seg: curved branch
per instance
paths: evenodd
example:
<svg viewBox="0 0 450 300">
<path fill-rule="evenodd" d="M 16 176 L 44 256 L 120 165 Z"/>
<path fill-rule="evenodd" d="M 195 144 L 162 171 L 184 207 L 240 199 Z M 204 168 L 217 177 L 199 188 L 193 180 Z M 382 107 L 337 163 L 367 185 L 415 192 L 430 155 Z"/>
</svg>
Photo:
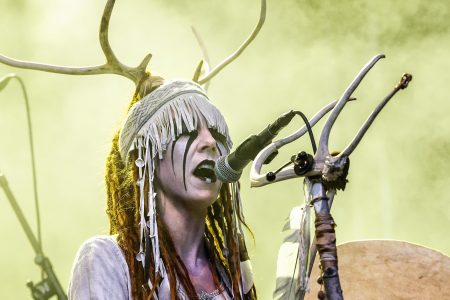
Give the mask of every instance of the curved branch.
<svg viewBox="0 0 450 300">
<path fill-rule="evenodd" d="M 318 149 L 315 156 L 315 160 L 323 160 L 329 154 L 329 150 L 328 146 L 330 131 L 340 113 L 344 107 L 346 103 L 354 91 L 359 85 L 362 80 L 365 76 L 376 63 L 381 59 L 386 56 L 383 54 L 379 54 L 372 58 L 360 71 L 351 83 L 347 88 L 341 97 L 333 110 L 330 115 L 325 124 L 320 137 Z"/>
<path fill-rule="evenodd" d="M 337 157 L 342 157 L 349 156 L 354 151 L 377 116 L 384 107 L 395 94 L 401 89 L 406 88 L 408 84 L 412 79 L 412 75 L 408 74 L 404 74 L 399 82 L 396 86 L 378 105 L 370 115 L 362 126 L 353 140 L 349 144 Z"/>
<path fill-rule="evenodd" d="M 276 141 L 271 143 L 258 153 L 252 164 L 250 173 L 251 187 L 258 187 L 284 180 L 291 178 L 298 177 L 298 176 L 294 171 L 292 166 L 285 167 L 281 171 L 277 173 L 277 178 L 273 181 L 268 181 L 266 175 L 268 174 L 261 174 L 262 166 L 269 156 L 285 145 L 294 141 L 304 135 L 307 131 L 306 124 L 300 128 L 300 129 L 288 136 Z M 332 102 L 325 106 L 314 115 L 309 121 L 312 128 L 315 124 L 331 110 L 334 108 L 338 101 L 337 100 Z M 350 98 L 349 101 L 357 100 L 355 98 Z"/>
</svg>

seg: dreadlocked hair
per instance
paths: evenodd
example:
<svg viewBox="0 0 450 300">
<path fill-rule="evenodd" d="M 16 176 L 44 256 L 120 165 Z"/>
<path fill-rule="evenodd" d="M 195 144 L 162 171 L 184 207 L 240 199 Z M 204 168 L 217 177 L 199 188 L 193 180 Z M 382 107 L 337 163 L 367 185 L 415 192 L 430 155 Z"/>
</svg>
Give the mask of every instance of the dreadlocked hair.
<svg viewBox="0 0 450 300">
<path fill-rule="evenodd" d="M 153 263 L 145 264 L 149 267 L 144 270 L 141 262 L 136 260 L 140 243 L 139 224 L 139 188 L 136 183 L 139 177 L 138 170 L 133 163 L 137 157 L 136 150 L 130 151 L 127 164 L 121 158 L 119 150 L 119 132 L 117 132 L 112 141 L 112 147 L 107 159 L 106 166 L 107 214 L 109 218 L 110 228 L 110 234 L 117 234 L 117 241 L 124 254 L 129 269 L 131 292 L 133 299 L 153 299 L 162 280 L 161 275 L 155 276 L 155 267 Z M 220 266 L 225 272 L 231 283 L 232 291 L 236 300 L 250 300 L 257 299 L 254 286 L 242 299 L 240 295 L 240 288 L 241 278 L 239 244 L 236 238 L 237 234 L 233 218 L 234 214 L 231 193 L 229 184 L 222 184 L 218 199 L 207 209 L 206 223 L 204 236 L 208 246 L 210 259 L 213 266 Z M 177 293 L 177 284 L 182 285 L 190 299 L 199 299 L 183 262 L 177 253 L 169 231 L 161 218 L 157 216 L 159 242 L 161 257 L 164 263 L 170 287 L 170 300 L 179 300 Z M 213 276 L 216 286 L 220 285 L 219 275 L 213 271 Z M 153 253 L 147 249 L 148 255 L 145 262 L 153 262 Z M 136 93 L 130 106 L 141 99 Z M 144 188 L 148 193 L 148 182 Z"/>
</svg>

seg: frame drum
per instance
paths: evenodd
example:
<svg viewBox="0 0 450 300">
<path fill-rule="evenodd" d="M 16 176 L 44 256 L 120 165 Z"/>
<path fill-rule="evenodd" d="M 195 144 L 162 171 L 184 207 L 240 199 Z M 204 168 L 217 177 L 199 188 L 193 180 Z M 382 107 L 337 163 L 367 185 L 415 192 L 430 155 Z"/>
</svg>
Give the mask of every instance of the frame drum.
<svg viewBox="0 0 450 300">
<path fill-rule="evenodd" d="M 340 281 L 344 299 L 354 300 L 387 299 L 450 299 L 450 257 L 431 249 L 406 242 L 391 240 L 365 240 L 346 243 L 338 246 L 338 261 Z M 320 270 L 318 266 L 319 257 L 317 255 L 310 279 L 310 293 L 306 295 L 305 299 L 317 299 L 317 292 L 321 289 L 316 280 L 319 275 Z"/>
</svg>

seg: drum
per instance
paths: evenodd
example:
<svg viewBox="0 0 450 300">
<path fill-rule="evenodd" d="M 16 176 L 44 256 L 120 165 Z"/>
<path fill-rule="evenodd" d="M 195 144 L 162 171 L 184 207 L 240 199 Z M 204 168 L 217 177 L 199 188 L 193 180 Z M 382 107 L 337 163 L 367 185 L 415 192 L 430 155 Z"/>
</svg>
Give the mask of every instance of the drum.
<svg viewBox="0 0 450 300">
<path fill-rule="evenodd" d="M 391 240 L 366 240 L 346 243 L 338 246 L 338 259 L 339 273 L 344 299 L 348 300 L 393 299 L 399 300 L 404 299 L 450 299 L 450 257 L 431 249 L 406 242 Z M 310 293 L 306 295 L 305 299 L 316 299 L 320 286 L 317 281 L 320 271 L 318 265 L 319 259 L 317 255 L 310 279 Z"/>
</svg>

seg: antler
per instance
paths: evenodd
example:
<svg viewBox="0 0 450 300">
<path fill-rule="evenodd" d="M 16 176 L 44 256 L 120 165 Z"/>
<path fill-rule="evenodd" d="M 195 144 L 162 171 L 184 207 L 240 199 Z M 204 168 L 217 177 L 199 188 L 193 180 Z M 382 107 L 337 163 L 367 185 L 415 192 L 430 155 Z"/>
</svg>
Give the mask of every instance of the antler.
<svg viewBox="0 0 450 300">
<path fill-rule="evenodd" d="M 200 62 L 193 77 L 193 82 L 198 82 L 200 76 L 202 72 L 202 68 L 204 67 L 205 72 L 208 73 L 210 72 L 210 61 L 207 49 L 199 33 L 198 32 L 195 28 L 195 27 L 191 26 L 194 36 L 195 36 L 201 50 L 203 58 Z M 204 89 L 207 91 L 209 87 L 210 81 L 209 81 L 204 85 Z"/>
<path fill-rule="evenodd" d="M 99 36 L 100 44 L 103 52 L 106 58 L 106 63 L 101 65 L 84 67 L 72 67 L 51 65 L 39 63 L 17 60 L 0 54 L 0 62 L 13 67 L 43 71 L 47 72 L 71 75 L 85 75 L 108 74 L 115 74 L 123 76 L 132 80 L 137 86 L 141 83 L 143 79 L 147 77 L 146 68 L 152 56 L 151 54 L 147 54 L 142 61 L 137 67 L 130 67 L 123 64 L 117 59 L 109 44 L 108 33 L 110 17 L 116 0 L 108 0 L 105 7 L 101 21 Z"/>
<path fill-rule="evenodd" d="M 250 175 L 251 183 L 251 187 L 257 187 L 265 185 L 270 182 L 266 179 L 266 174 L 261 174 L 261 170 L 262 166 L 268 158 L 271 155 L 287 144 L 292 142 L 298 139 L 304 135 L 307 131 L 307 126 L 305 125 L 300 128 L 300 129 L 286 137 L 279 140 L 273 142 L 260 151 L 254 160 L 251 169 Z M 338 104 L 338 100 L 332 102 L 325 106 L 314 115 L 309 121 L 311 127 L 315 126 L 318 121 L 319 121 Z M 291 178 L 294 173 L 291 167 L 287 167 L 282 169 L 277 175 L 277 181 L 279 181 Z M 356 98 L 350 98 L 349 101 L 356 100 Z"/>
<path fill-rule="evenodd" d="M 115 2 L 115 0 L 107 0 L 101 21 L 99 36 L 100 44 L 103 52 L 106 58 L 106 63 L 101 65 L 84 67 L 73 67 L 52 65 L 40 63 L 18 60 L 0 54 L 0 63 L 19 68 L 71 75 L 86 75 L 109 74 L 115 74 L 126 77 L 134 82 L 137 87 L 142 86 L 146 87 L 142 90 L 145 92 L 152 83 L 148 83 L 142 84 L 144 79 L 149 77 L 146 71 L 147 66 L 152 56 L 151 54 L 147 54 L 142 61 L 137 67 L 130 67 L 120 62 L 115 55 L 109 43 L 108 32 L 110 19 Z M 193 80 L 201 84 L 205 84 L 221 71 L 225 67 L 237 58 L 255 38 L 264 24 L 266 15 L 266 0 L 261 0 L 261 8 L 259 21 L 251 34 L 237 50 L 211 70 L 209 70 L 209 64 L 205 48 L 194 29 L 194 31 L 202 49 L 207 64 L 206 73 L 201 79 L 200 74 L 202 69 L 203 61 L 197 67 Z M 154 80 L 156 84 L 160 84 L 161 78 L 156 76 Z"/>
<path fill-rule="evenodd" d="M 301 176 L 311 177 L 316 176 L 320 176 L 330 184 L 336 184 L 334 188 L 345 188 L 345 179 L 348 169 L 348 158 L 355 149 L 381 110 L 398 91 L 406 88 L 412 79 L 412 75 L 408 74 L 404 74 L 399 82 L 395 87 L 382 101 L 374 110 L 365 122 L 354 138 L 342 152 L 335 156 L 330 155 L 328 144 L 331 129 L 337 118 L 347 102 L 353 99 L 350 96 L 358 86 L 364 77 L 369 71 L 380 59 L 385 57 L 382 53 L 371 59 L 361 70 L 342 95 L 339 101 L 331 103 L 316 114 L 310 122 L 312 126 L 317 122 L 316 118 L 320 119 L 327 112 L 333 108 L 331 113 L 325 124 L 321 134 L 317 151 L 309 166 L 310 168 L 303 173 L 296 172 L 295 165 L 284 166 L 274 174 L 272 171 L 266 174 L 261 174 L 261 168 L 264 161 L 274 152 L 286 144 L 291 142 L 300 137 L 306 133 L 306 125 L 293 134 L 283 139 L 272 143 L 262 150 L 255 159 L 251 171 L 251 187 L 257 187 L 284 180 Z"/>
<path fill-rule="evenodd" d="M 329 153 L 328 144 L 331 128 L 351 95 L 358 86 L 362 80 L 365 76 L 370 70 L 380 59 L 385 58 L 385 54 L 379 54 L 374 57 L 364 66 L 351 83 L 347 88 L 339 100 L 326 122 L 322 131 L 319 142 L 319 146 L 316 154 L 316 158 L 321 157 L 326 157 Z"/>
<path fill-rule="evenodd" d="M 405 73 L 401 78 L 399 83 L 395 87 L 378 105 L 370 115 L 361 128 L 355 137 L 349 144 L 337 157 L 342 157 L 349 156 L 357 146 L 379 113 L 394 95 L 401 89 L 405 89 L 408 85 L 412 78 L 412 74 Z"/>
<path fill-rule="evenodd" d="M 253 31 L 250 35 L 236 51 L 226 58 L 216 66 L 210 71 L 197 81 L 200 84 L 204 84 L 210 80 L 220 72 L 224 68 L 238 57 L 247 47 L 255 38 L 257 36 L 265 21 L 266 15 L 266 0 L 261 0 L 261 7 L 259 20 L 256 26 Z"/>
</svg>

